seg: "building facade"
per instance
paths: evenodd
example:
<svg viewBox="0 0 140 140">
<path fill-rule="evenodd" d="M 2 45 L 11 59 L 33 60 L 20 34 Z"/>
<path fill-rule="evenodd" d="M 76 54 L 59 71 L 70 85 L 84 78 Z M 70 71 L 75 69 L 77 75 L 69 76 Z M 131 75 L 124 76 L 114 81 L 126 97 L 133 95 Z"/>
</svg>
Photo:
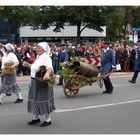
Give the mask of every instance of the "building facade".
<svg viewBox="0 0 140 140">
<path fill-rule="evenodd" d="M 55 27 L 56 26 L 50 26 L 48 29 L 44 30 L 42 29 L 34 30 L 30 27 L 32 26 L 21 26 L 19 30 L 19 36 L 22 44 L 23 43 L 36 42 L 41 41 L 56 42 L 65 43 L 65 41 L 70 40 L 75 41 L 77 36 L 77 27 L 75 26 L 64 26 L 64 30 L 63 28 L 60 32 L 55 32 L 53 31 Z M 82 31 L 81 36 L 81 40 L 83 41 L 87 41 L 92 42 L 98 39 L 100 43 L 101 39 L 106 37 L 106 28 L 105 26 L 101 28 L 104 30 L 101 32 L 99 32 L 95 30 L 86 28 Z M 83 28 L 83 27 L 84 26 L 80 27 Z"/>
</svg>

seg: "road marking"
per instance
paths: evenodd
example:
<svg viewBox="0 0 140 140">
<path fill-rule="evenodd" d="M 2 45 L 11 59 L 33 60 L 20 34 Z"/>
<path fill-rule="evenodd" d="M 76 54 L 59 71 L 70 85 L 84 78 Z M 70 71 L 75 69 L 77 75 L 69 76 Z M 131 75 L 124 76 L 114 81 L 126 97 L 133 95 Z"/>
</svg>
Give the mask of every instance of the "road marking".
<svg viewBox="0 0 140 140">
<path fill-rule="evenodd" d="M 132 101 L 127 101 L 115 103 L 105 104 L 93 106 L 89 106 L 77 108 L 71 109 L 61 109 L 55 110 L 55 113 L 61 113 L 68 112 L 77 111 L 90 109 L 94 109 L 98 108 L 107 107 L 119 105 L 129 104 L 132 103 L 136 103 L 140 102 L 140 100 L 130 100 Z"/>
<path fill-rule="evenodd" d="M 134 103 L 139 103 L 140 102 L 140 98 L 139 100 L 133 100 L 121 102 L 115 103 L 104 104 L 100 105 L 90 106 L 82 107 L 71 109 L 57 109 L 53 112 L 58 113 L 62 113 L 69 112 L 78 111 L 90 109 L 94 109 L 98 108 L 109 107 L 114 106 L 127 104 Z M 15 114 L 16 113 L 12 114 L 13 113 L 8 114 L 4 115 L 6 114 L 0 114 L 0 117 L 7 116 L 22 115 L 26 113 L 24 112 L 18 112 Z"/>
</svg>

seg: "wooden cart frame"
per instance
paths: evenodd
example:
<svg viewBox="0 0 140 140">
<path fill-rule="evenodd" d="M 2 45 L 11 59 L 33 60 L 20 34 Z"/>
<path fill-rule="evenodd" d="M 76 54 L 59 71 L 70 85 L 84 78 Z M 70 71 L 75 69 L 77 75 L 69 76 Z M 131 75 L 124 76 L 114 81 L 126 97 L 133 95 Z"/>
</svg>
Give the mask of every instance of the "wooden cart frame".
<svg viewBox="0 0 140 140">
<path fill-rule="evenodd" d="M 79 81 L 79 79 L 83 78 L 83 76 L 79 75 L 74 75 L 69 78 L 70 79 L 64 80 L 64 84 L 63 89 L 65 95 L 70 98 L 75 97 L 78 93 L 80 88 L 88 85 L 91 86 L 93 82 L 94 84 L 96 81 L 98 85 L 101 89 L 103 86 L 103 77 L 100 77 L 102 76 L 95 78 L 97 79 L 89 82 L 85 82 L 85 84 L 83 85 L 77 84 L 79 83 L 73 84 L 71 82 L 72 80 Z"/>
<path fill-rule="evenodd" d="M 79 93 L 79 89 L 82 87 L 89 85 L 90 86 L 94 83 L 96 82 L 101 89 L 103 86 L 103 79 L 110 75 L 113 71 L 112 71 L 106 75 L 102 76 L 104 75 L 101 75 L 97 77 L 93 80 L 89 81 L 91 82 L 86 82 L 82 85 L 79 83 L 78 82 L 73 84 L 71 81 L 73 80 L 78 81 L 83 78 L 85 78 L 81 75 L 74 75 L 70 76 L 67 80 L 64 80 L 63 90 L 65 95 L 69 98 L 73 98 L 74 97 Z"/>
</svg>

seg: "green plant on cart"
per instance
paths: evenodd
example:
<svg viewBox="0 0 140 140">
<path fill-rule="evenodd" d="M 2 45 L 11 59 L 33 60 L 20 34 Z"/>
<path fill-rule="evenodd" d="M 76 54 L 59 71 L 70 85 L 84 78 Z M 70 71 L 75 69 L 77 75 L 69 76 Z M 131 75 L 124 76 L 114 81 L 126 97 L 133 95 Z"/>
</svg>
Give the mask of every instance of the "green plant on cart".
<svg viewBox="0 0 140 140">
<path fill-rule="evenodd" d="M 83 86 L 88 83 L 89 83 L 93 84 L 91 83 L 97 80 L 97 79 L 96 77 L 92 77 L 88 78 L 90 77 L 85 77 L 81 75 L 78 75 L 78 71 L 75 71 L 75 68 L 73 64 L 75 62 L 85 62 L 85 60 L 81 58 L 76 57 L 72 57 L 71 56 L 70 61 L 66 62 L 61 64 L 61 69 L 60 76 L 64 78 L 64 80 L 67 80 L 65 81 L 69 80 L 69 84 L 72 85 L 76 85 Z"/>
</svg>

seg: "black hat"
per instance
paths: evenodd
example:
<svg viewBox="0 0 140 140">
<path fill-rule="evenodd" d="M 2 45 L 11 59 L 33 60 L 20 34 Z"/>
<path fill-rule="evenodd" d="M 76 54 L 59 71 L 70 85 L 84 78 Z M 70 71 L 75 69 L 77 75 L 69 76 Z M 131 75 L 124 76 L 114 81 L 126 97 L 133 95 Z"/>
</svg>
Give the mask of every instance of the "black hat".
<svg viewBox="0 0 140 140">
<path fill-rule="evenodd" d="M 61 44 L 61 46 L 65 46 L 65 44 Z"/>
<path fill-rule="evenodd" d="M 136 41 L 139 42 L 140 42 L 140 40 Z"/>
<path fill-rule="evenodd" d="M 109 45 L 111 43 L 109 42 L 104 42 L 103 44 Z"/>
<path fill-rule="evenodd" d="M 67 48 L 66 47 L 66 45 L 65 44 L 61 44 L 60 48 L 61 47 Z"/>
</svg>

